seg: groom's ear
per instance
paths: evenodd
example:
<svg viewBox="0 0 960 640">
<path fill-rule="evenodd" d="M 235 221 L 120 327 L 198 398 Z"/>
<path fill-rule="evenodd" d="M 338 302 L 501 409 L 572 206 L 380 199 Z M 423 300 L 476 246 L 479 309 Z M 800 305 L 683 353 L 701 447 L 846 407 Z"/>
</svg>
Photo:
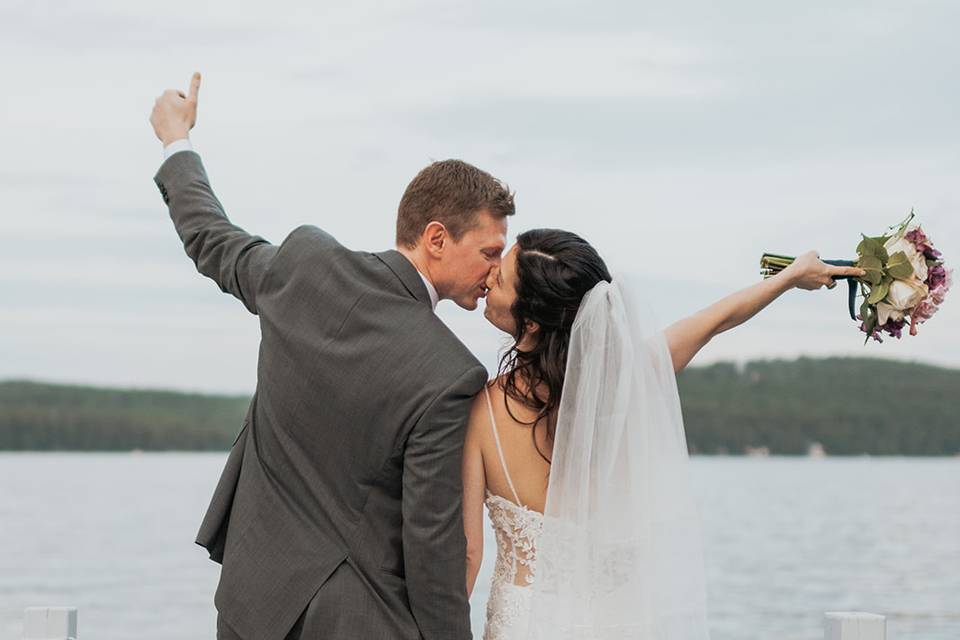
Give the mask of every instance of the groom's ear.
<svg viewBox="0 0 960 640">
<path fill-rule="evenodd" d="M 445 226 L 441 223 L 437 221 L 431 221 L 426 226 L 421 237 L 421 241 L 427 253 L 436 258 L 440 258 L 447 244 L 450 240 L 449 234 Z"/>
</svg>

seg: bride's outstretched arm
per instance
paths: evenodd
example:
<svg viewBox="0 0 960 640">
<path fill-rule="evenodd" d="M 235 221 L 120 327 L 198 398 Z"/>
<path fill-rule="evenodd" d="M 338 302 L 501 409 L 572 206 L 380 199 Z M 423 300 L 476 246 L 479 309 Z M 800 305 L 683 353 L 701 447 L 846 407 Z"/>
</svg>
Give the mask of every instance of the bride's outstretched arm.
<svg viewBox="0 0 960 640">
<path fill-rule="evenodd" d="M 736 292 L 700 311 L 669 326 L 664 332 L 672 359 L 675 372 L 681 371 L 706 344 L 715 336 L 747 321 L 785 292 L 794 288 L 813 290 L 832 285 L 834 276 L 862 276 L 865 272 L 857 267 L 839 267 L 828 265 L 822 262 L 814 250 L 798 257 L 796 261 L 777 275 Z"/>
<path fill-rule="evenodd" d="M 486 483 L 482 454 L 480 430 L 484 414 L 481 402 L 482 391 L 475 400 L 469 419 L 463 454 L 463 510 L 464 526 L 467 544 L 466 561 L 466 586 L 468 599 L 472 593 L 480 569 L 483 552 L 483 511 Z"/>
</svg>

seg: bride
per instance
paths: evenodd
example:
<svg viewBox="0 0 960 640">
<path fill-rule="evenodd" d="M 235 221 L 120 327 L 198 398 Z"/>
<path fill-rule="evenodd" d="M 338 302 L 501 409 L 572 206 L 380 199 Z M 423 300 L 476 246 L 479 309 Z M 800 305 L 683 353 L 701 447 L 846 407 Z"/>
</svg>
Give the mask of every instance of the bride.
<svg viewBox="0 0 960 640">
<path fill-rule="evenodd" d="M 635 305 L 628 287 L 613 278 L 594 248 L 574 233 L 541 228 L 523 233 L 488 279 L 485 317 L 515 341 L 502 358 L 499 375 L 475 398 L 463 450 L 464 522 L 467 540 L 467 591 L 471 594 L 480 568 L 483 545 L 483 509 L 485 504 L 497 539 L 497 555 L 486 613 L 484 640 L 510 640 L 518 638 L 688 640 L 707 638 L 705 583 L 696 510 L 687 479 L 687 451 L 675 376 L 711 338 L 746 321 L 787 290 L 835 287 L 835 276 L 864 274 L 859 268 L 827 266 L 811 251 L 776 276 L 743 289 L 660 331 L 652 323 L 651 314 Z"/>
</svg>

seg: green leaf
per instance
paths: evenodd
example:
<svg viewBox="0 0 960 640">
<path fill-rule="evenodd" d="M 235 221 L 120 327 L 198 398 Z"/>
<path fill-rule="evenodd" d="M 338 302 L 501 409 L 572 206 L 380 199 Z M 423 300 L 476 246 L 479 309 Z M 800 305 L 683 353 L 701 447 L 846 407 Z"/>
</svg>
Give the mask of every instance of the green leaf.
<svg viewBox="0 0 960 640">
<path fill-rule="evenodd" d="M 878 322 L 878 318 L 876 314 L 870 313 L 865 321 L 865 327 L 868 339 L 877 326 Z"/>
<path fill-rule="evenodd" d="M 871 305 L 867 300 L 864 300 L 860 308 L 860 318 L 863 323 L 867 333 L 867 340 L 865 340 L 865 345 L 878 324 L 878 316 L 875 307 Z"/>
<path fill-rule="evenodd" d="M 857 262 L 857 266 L 866 271 L 865 280 L 875 286 L 880 283 L 884 274 L 883 271 L 883 264 L 880 258 L 872 255 L 868 255 L 860 258 Z"/>
<path fill-rule="evenodd" d="M 873 306 L 885 299 L 888 293 L 892 279 L 887 278 L 883 278 L 879 284 L 872 288 L 869 296 L 866 301 Z"/>
<path fill-rule="evenodd" d="M 908 279 L 914 275 L 914 270 L 906 255 L 903 251 L 899 251 L 891 255 L 886 265 L 886 270 L 889 275 L 895 278 L 904 280 Z"/>
<path fill-rule="evenodd" d="M 857 249 L 858 254 L 862 256 L 873 256 L 880 257 L 882 260 L 886 258 L 886 252 L 883 246 L 883 243 L 878 241 L 878 238 L 873 238 L 863 235 L 863 240 L 858 244 Z"/>
<path fill-rule="evenodd" d="M 885 235 L 880 237 L 872 238 L 877 244 L 877 248 L 875 254 L 879 258 L 885 263 L 889 258 L 888 252 L 884 246 L 888 238 Z"/>
</svg>

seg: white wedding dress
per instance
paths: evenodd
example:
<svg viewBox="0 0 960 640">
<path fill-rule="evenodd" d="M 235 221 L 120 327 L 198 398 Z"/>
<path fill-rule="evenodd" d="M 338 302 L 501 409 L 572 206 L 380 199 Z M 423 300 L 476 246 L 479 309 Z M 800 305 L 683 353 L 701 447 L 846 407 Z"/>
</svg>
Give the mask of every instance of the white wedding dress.
<svg viewBox="0 0 960 640">
<path fill-rule="evenodd" d="M 514 500 L 487 491 L 485 502 L 497 539 L 497 556 L 486 613 L 485 640 L 708 640 L 705 581 L 698 515 L 689 480 L 687 448 L 673 364 L 664 333 L 655 326 L 650 308 L 639 308 L 621 279 L 612 283 L 602 282 L 587 293 L 579 307 L 571 332 L 563 390 L 560 402 L 544 513 L 523 506 L 508 471 L 487 390 L 488 411 L 500 461 Z"/>
<path fill-rule="evenodd" d="M 517 493 L 505 461 L 492 408 L 489 389 L 485 387 L 486 398 L 490 422 L 503 471 L 513 495 L 514 502 L 487 490 L 485 502 L 497 542 L 497 556 L 486 610 L 487 616 L 482 640 L 511 640 L 524 638 L 529 624 L 532 586 L 536 564 L 536 543 L 543 526 L 543 515 L 523 505 Z"/>
</svg>

